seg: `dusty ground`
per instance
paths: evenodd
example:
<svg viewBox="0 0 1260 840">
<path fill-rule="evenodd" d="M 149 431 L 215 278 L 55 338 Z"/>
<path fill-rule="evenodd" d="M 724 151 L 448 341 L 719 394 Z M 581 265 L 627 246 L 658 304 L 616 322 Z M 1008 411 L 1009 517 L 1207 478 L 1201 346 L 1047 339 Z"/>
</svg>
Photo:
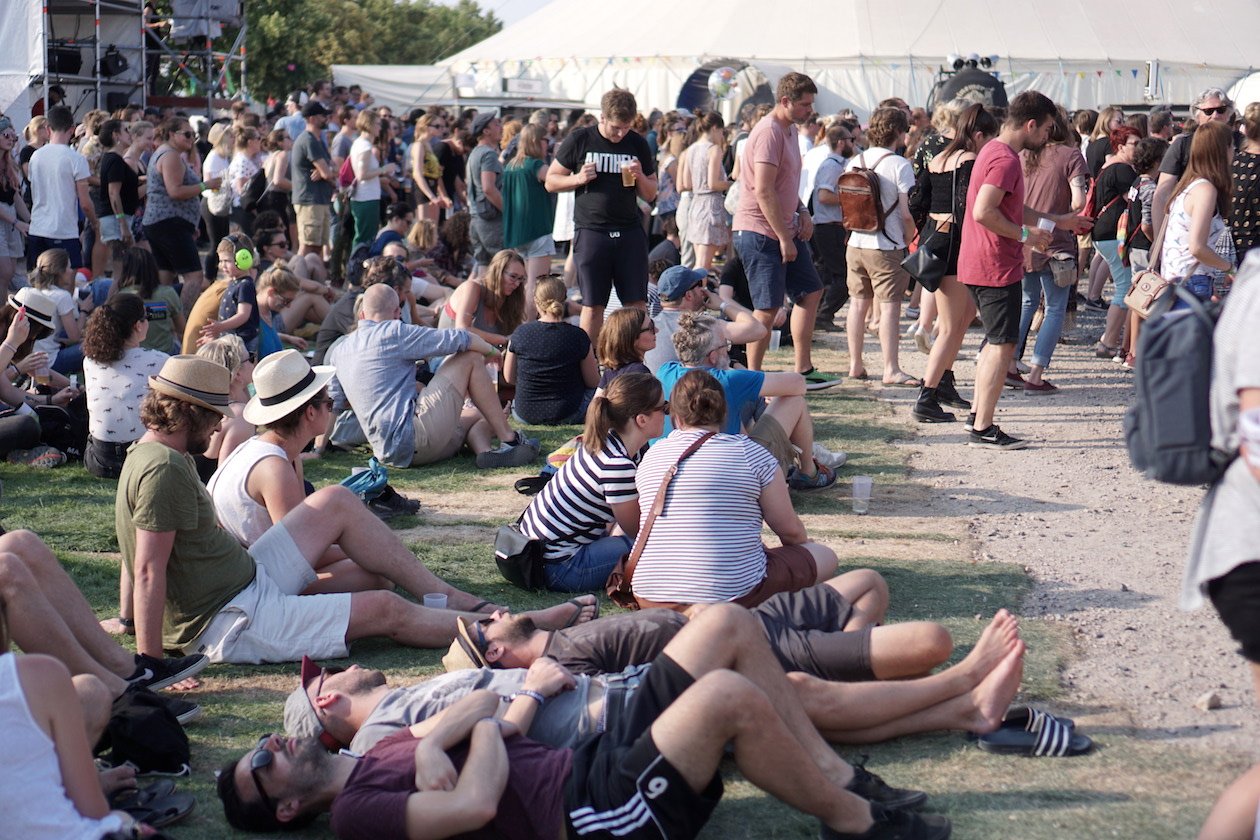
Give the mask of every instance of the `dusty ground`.
<svg viewBox="0 0 1260 840">
<path fill-rule="evenodd" d="M 1122 440 L 1121 419 L 1132 395 L 1132 375 L 1113 361 L 1095 359 L 1091 346 L 1058 346 L 1048 378 L 1063 390 L 1052 396 L 1029 396 L 1007 389 L 999 404 L 997 421 L 1010 433 L 1035 441 L 1026 451 L 992 452 L 968 448 L 962 423 L 914 426 L 919 435 L 906 443 L 917 482 L 936 491 L 924 494 L 923 508 L 949 532 L 964 523 L 977 559 L 1021 563 L 1037 583 L 1021 614 L 1069 624 L 1077 641 L 1078 655 L 1064 672 L 1065 704 L 1083 726 L 1133 726 L 1140 736 L 1256 756 L 1260 724 L 1248 669 L 1210 606 L 1189 614 L 1177 608 L 1184 553 L 1201 490 L 1163 485 L 1146 480 L 1131 469 Z M 964 396 L 969 396 L 979 336 L 973 330 L 955 368 Z M 845 388 L 871 387 L 906 417 L 915 392 L 847 382 Z M 902 366 L 911 374 L 921 375 L 927 359 L 903 341 Z M 1211 689 L 1221 694 L 1222 708 L 1205 712 L 1194 707 L 1195 699 Z M 1100 317 L 1082 312 L 1080 334 L 1096 336 L 1102 330 Z M 878 344 L 868 337 L 867 364 L 878 370 Z M 842 334 L 824 340 L 840 345 Z"/>
</svg>

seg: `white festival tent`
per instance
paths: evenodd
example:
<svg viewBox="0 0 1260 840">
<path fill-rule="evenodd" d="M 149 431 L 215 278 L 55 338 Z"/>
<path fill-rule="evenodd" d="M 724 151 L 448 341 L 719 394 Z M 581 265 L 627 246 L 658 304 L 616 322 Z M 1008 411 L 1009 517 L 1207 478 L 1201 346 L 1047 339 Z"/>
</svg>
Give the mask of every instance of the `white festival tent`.
<svg viewBox="0 0 1260 840">
<path fill-rule="evenodd" d="M 925 103 L 947 55 L 997 57 L 993 69 L 1011 94 L 1035 88 L 1071 109 L 1116 103 L 1185 104 L 1206 86 L 1229 87 L 1260 63 L 1260 2 L 1253 0 L 1143 0 L 1140 4 L 1083 0 L 729 0 L 641 0 L 631 6 L 609 0 L 554 0 L 540 10 L 440 63 L 484 92 L 502 90 L 503 79 L 541 80 L 552 97 L 597 105 L 602 92 L 616 85 L 633 91 L 642 109 L 673 106 L 684 83 L 700 67 L 728 58 L 735 70 L 747 62 L 773 83 L 789 69 L 808 73 L 820 86 L 818 110 L 826 114 L 849 106 L 865 116 L 884 97 L 897 95 L 918 106 Z"/>
<path fill-rule="evenodd" d="M 1233 85 L 1227 91 L 1231 99 L 1235 102 L 1240 114 L 1250 102 L 1260 102 L 1260 72 L 1250 74 Z"/>
</svg>

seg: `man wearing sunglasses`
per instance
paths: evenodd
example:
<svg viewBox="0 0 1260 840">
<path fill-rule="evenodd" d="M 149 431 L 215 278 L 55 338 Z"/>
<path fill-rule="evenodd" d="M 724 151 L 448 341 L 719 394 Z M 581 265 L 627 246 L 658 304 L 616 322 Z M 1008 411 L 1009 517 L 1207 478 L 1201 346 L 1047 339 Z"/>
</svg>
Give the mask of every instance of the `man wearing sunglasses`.
<svg viewBox="0 0 1260 840">
<path fill-rule="evenodd" d="M 332 815 L 332 829 L 339 837 L 448 837 L 480 830 L 499 837 L 648 838 L 695 836 L 707 821 L 723 793 L 718 768 L 729 743 L 737 766 L 749 781 L 795 808 L 819 819 L 821 838 L 948 838 L 951 828 L 945 817 L 916 815 L 907 809 L 923 805 L 926 794 L 890 787 L 876 776 L 842 761 L 813 726 L 750 613 L 735 605 L 714 605 L 691 622 L 666 646 L 615 728 L 582 740 L 572 749 L 548 747 L 524 737 L 547 698 L 522 689 L 503 710 L 503 699 L 493 691 L 476 691 L 450 706 L 437 724 L 387 738 L 361 758 L 326 752 L 317 738 L 288 739 L 271 736 L 219 773 L 218 789 L 229 823 L 242 830 L 266 831 L 302 826 L 327 809 Z"/>
<path fill-rule="evenodd" d="M 680 317 L 686 312 L 701 312 L 707 309 L 717 311 L 730 320 L 725 326 L 726 336 L 734 344 L 744 344 L 761 340 L 767 333 L 766 328 L 753 316 L 752 312 L 735 301 L 721 298 L 703 269 L 692 269 L 682 265 L 675 265 L 662 272 L 656 283 L 662 310 L 653 318 L 658 334 L 656 346 L 645 355 L 644 362 L 654 374 L 667 362 L 678 360 L 672 338 L 678 327 Z"/>
<path fill-rule="evenodd" d="M 1223 90 L 1216 88 L 1208 88 L 1199 94 L 1192 103 L 1191 112 L 1196 126 L 1173 138 L 1160 166 L 1160 172 L 1152 205 L 1152 225 L 1158 229 L 1165 215 L 1175 187 L 1188 166 L 1192 141 L 1196 127 L 1212 120 L 1229 124 L 1234 116 L 1234 104 Z M 1235 151 L 1241 147 L 1243 140 L 1242 133 L 1235 130 L 1234 143 Z"/>
</svg>

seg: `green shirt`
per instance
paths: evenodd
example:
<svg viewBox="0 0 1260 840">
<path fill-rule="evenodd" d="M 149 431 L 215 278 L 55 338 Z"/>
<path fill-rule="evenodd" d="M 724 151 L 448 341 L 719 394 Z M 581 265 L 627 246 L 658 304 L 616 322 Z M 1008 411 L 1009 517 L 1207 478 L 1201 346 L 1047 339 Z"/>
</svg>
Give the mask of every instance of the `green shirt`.
<svg viewBox="0 0 1260 840">
<path fill-rule="evenodd" d="M 116 530 L 124 561 L 134 574 L 137 528 L 152 532 L 176 532 L 166 572 L 166 598 L 164 614 L 163 642 L 165 649 L 183 649 L 204 631 L 214 616 L 255 578 L 255 562 L 236 540 L 218 526 L 211 497 L 198 477 L 192 457 L 157 442 L 143 442 L 131 446 L 119 480 L 115 508 Z"/>
<path fill-rule="evenodd" d="M 174 336 L 174 314 L 182 311 L 179 295 L 171 286 L 162 285 L 157 288 L 152 298 L 145 301 L 146 315 L 149 324 L 147 336 L 140 346 L 170 354 L 177 338 L 183 338 Z"/>
<path fill-rule="evenodd" d="M 553 199 L 542 182 L 538 181 L 538 172 L 544 165 L 543 161 L 528 157 L 521 165 L 511 164 L 504 170 L 502 178 L 502 189 L 504 217 L 504 248 L 515 248 L 552 233 L 554 218 L 554 208 Z"/>
</svg>

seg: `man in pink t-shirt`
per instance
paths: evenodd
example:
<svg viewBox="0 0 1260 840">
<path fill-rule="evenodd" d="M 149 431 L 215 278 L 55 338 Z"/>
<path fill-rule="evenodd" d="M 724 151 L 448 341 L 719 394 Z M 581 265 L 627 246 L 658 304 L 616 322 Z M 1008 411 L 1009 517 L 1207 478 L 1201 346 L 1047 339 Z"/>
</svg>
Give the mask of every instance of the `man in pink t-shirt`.
<svg viewBox="0 0 1260 840">
<path fill-rule="evenodd" d="M 1092 226 L 1091 220 L 1074 214 L 1052 215 L 1036 211 L 1024 205 L 1024 178 L 1019 152 L 1023 149 L 1041 149 L 1048 141 L 1053 120 L 1060 119 L 1055 104 L 1042 94 L 1028 90 L 1013 99 L 998 137 L 983 147 L 976 160 L 968 189 L 968 211 L 964 217 L 958 263 L 958 277 L 971 290 L 988 340 L 977 367 L 969 443 L 974 446 L 1004 450 L 1023 449 L 1029 441 L 1007 435 L 992 420 L 1018 340 L 1022 300 L 1023 246 L 1041 250 L 1050 244 L 1051 232 L 1037 226 L 1041 219 L 1049 220 L 1055 227 L 1081 234 Z"/>
<path fill-rule="evenodd" d="M 807 75 L 789 72 L 777 84 L 775 108 L 752 129 L 744 148 L 739 167 L 741 188 L 732 227 L 734 245 L 746 273 L 755 316 L 767 329 L 767 337 L 748 345 L 748 367 L 759 371 L 768 346 L 769 334 L 788 293 L 796 303 L 790 319 L 796 370 L 804 376 L 808 390 L 817 390 L 839 384 L 839 379 L 816 370 L 811 363 L 811 348 L 815 318 L 823 285 L 813 264 L 808 242 L 813 232 L 813 220 L 798 196 L 802 163 L 796 128 L 810 117 L 817 88 Z"/>
</svg>

